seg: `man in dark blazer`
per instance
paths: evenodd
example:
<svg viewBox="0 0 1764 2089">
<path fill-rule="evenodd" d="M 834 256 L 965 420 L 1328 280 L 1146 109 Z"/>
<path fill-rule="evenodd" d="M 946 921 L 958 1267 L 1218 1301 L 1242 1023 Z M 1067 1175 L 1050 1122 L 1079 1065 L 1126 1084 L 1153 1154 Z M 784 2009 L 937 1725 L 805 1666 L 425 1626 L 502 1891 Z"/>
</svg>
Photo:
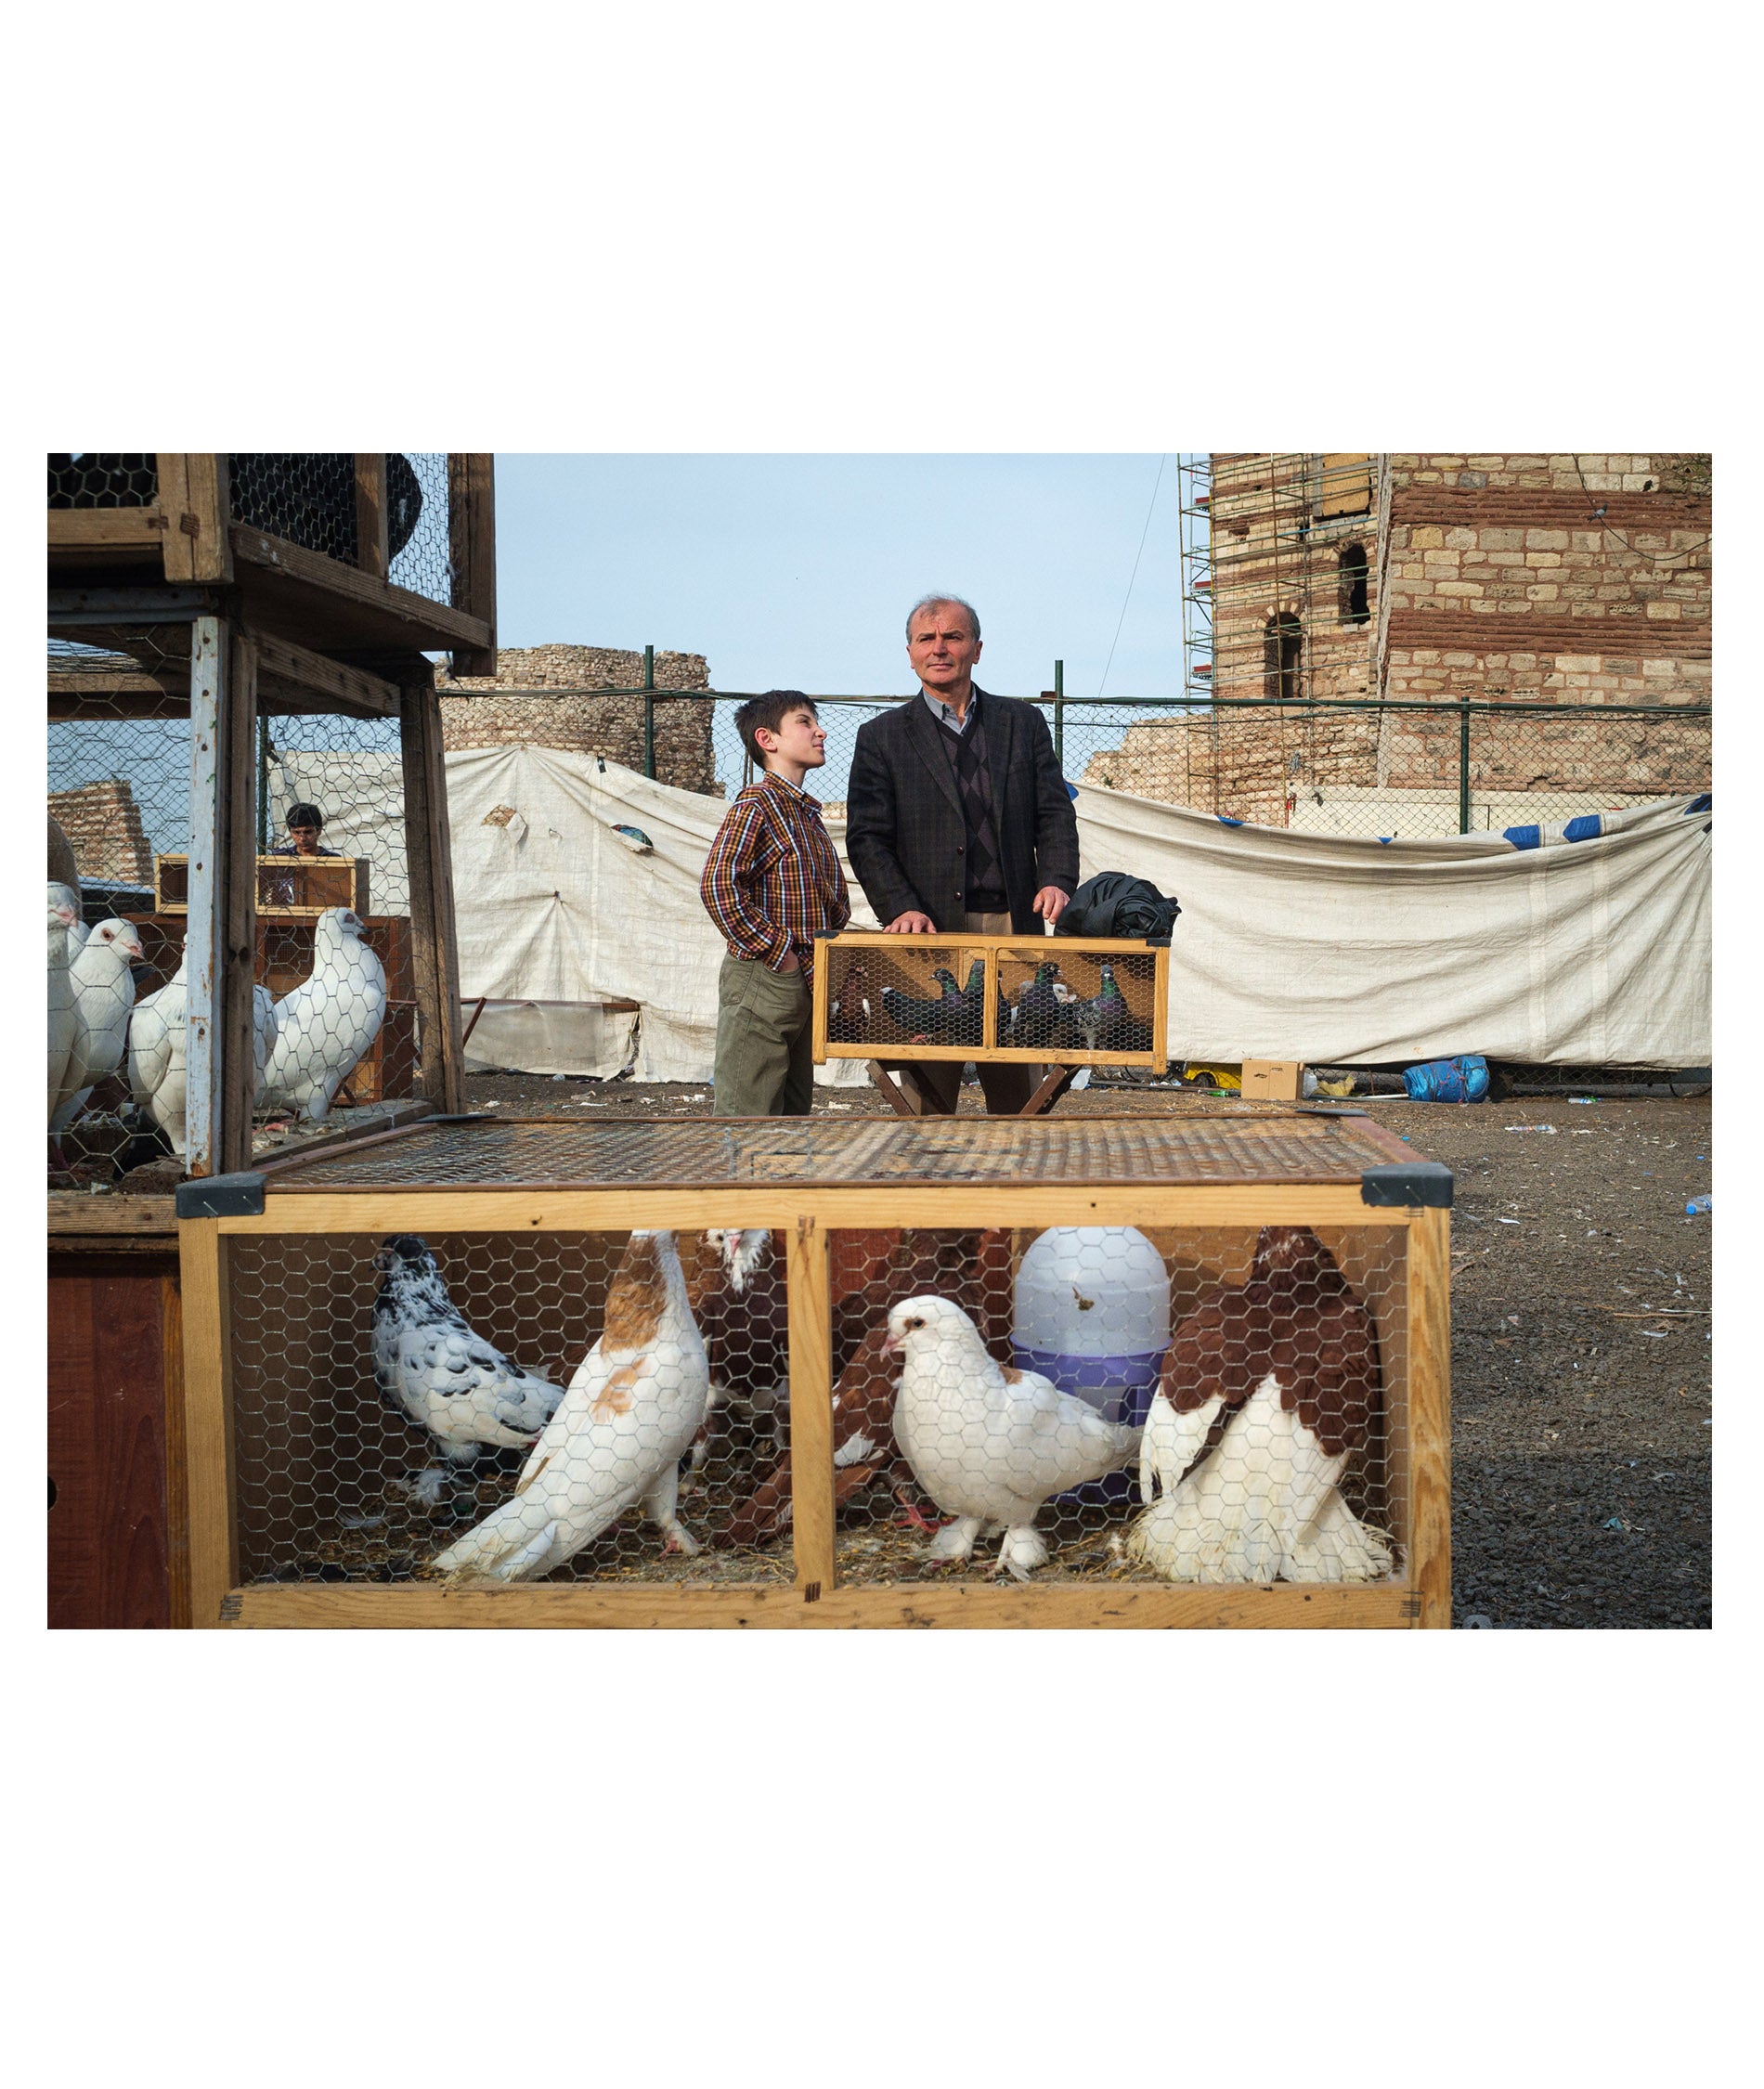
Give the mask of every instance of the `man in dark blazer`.
<svg viewBox="0 0 1764 2089">
<path fill-rule="evenodd" d="M 858 733 L 848 785 L 846 841 L 850 860 L 873 910 L 891 933 L 1028 934 L 1057 921 L 1078 880 L 1079 854 L 1075 813 L 1041 711 L 1030 703 L 986 694 L 971 679 L 981 647 L 978 615 L 959 598 L 931 596 L 916 603 L 907 621 L 908 653 L 921 694 L 863 725 Z M 927 1109 L 950 1114 L 957 1104 L 960 1067 L 955 1061 L 921 1061 L 896 1071 L 914 1083 Z M 1032 1069 L 1019 1064 L 979 1068 L 989 1113 L 1015 1114 L 1032 1094 Z"/>
</svg>

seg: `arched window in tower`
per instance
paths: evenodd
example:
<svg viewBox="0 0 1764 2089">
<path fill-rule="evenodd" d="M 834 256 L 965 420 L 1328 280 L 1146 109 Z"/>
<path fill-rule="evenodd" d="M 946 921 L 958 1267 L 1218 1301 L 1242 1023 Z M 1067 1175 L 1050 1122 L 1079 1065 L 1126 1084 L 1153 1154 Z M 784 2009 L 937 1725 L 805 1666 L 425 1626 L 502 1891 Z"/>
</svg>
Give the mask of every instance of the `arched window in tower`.
<svg viewBox="0 0 1764 2089">
<path fill-rule="evenodd" d="M 1297 702 L 1301 694 L 1303 636 L 1302 621 L 1292 613 L 1281 613 L 1270 617 L 1265 628 L 1265 696 L 1272 701 Z"/>
<path fill-rule="evenodd" d="M 1368 556 L 1364 545 L 1351 542 L 1342 548 L 1339 558 L 1338 581 L 1339 620 L 1345 626 L 1361 626 L 1369 620 Z"/>
</svg>

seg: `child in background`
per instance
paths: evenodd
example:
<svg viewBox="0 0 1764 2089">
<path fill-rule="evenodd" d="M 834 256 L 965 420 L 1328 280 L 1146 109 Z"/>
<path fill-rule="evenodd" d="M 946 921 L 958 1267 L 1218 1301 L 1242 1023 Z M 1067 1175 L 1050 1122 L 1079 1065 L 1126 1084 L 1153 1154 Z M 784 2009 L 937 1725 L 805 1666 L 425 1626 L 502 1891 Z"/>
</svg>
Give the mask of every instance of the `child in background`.
<svg viewBox="0 0 1764 2089">
<path fill-rule="evenodd" d="M 811 993 L 816 933 L 842 929 L 850 916 L 845 878 L 815 799 L 801 788 L 807 771 L 824 765 L 825 736 L 812 701 L 799 691 L 772 691 L 746 702 L 735 714 L 736 731 L 763 776 L 738 793 L 713 842 L 701 882 L 701 899 L 729 946 L 720 973 L 714 1113 L 728 1116 L 809 1114 L 812 1109 Z"/>
</svg>

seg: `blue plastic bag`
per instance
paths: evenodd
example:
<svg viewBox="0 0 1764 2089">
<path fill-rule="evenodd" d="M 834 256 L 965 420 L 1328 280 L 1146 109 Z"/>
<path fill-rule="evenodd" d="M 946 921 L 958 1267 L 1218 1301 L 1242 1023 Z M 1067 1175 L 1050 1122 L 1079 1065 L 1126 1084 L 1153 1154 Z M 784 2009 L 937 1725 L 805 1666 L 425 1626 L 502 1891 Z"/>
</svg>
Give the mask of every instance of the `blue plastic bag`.
<svg viewBox="0 0 1764 2089">
<path fill-rule="evenodd" d="M 1407 1096 L 1409 1100 L 1428 1102 L 1468 1103 L 1485 1099 L 1490 1083 L 1486 1060 L 1480 1055 L 1467 1055 L 1449 1059 L 1432 1061 L 1404 1070 L 1403 1077 Z"/>
</svg>

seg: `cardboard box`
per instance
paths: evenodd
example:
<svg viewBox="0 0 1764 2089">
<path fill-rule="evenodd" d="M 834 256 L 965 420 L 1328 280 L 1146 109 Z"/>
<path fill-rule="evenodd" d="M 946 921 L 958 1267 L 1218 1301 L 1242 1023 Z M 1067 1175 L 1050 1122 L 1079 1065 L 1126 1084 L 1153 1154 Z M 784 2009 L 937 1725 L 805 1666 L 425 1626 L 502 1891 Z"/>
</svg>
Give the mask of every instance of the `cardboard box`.
<svg viewBox="0 0 1764 2089">
<path fill-rule="evenodd" d="M 1303 1062 L 1246 1059 L 1241 1068 L 1241 1095 L 1247 1098 L 1295 1101 L 1301 1098 Z"/>
</svg>

